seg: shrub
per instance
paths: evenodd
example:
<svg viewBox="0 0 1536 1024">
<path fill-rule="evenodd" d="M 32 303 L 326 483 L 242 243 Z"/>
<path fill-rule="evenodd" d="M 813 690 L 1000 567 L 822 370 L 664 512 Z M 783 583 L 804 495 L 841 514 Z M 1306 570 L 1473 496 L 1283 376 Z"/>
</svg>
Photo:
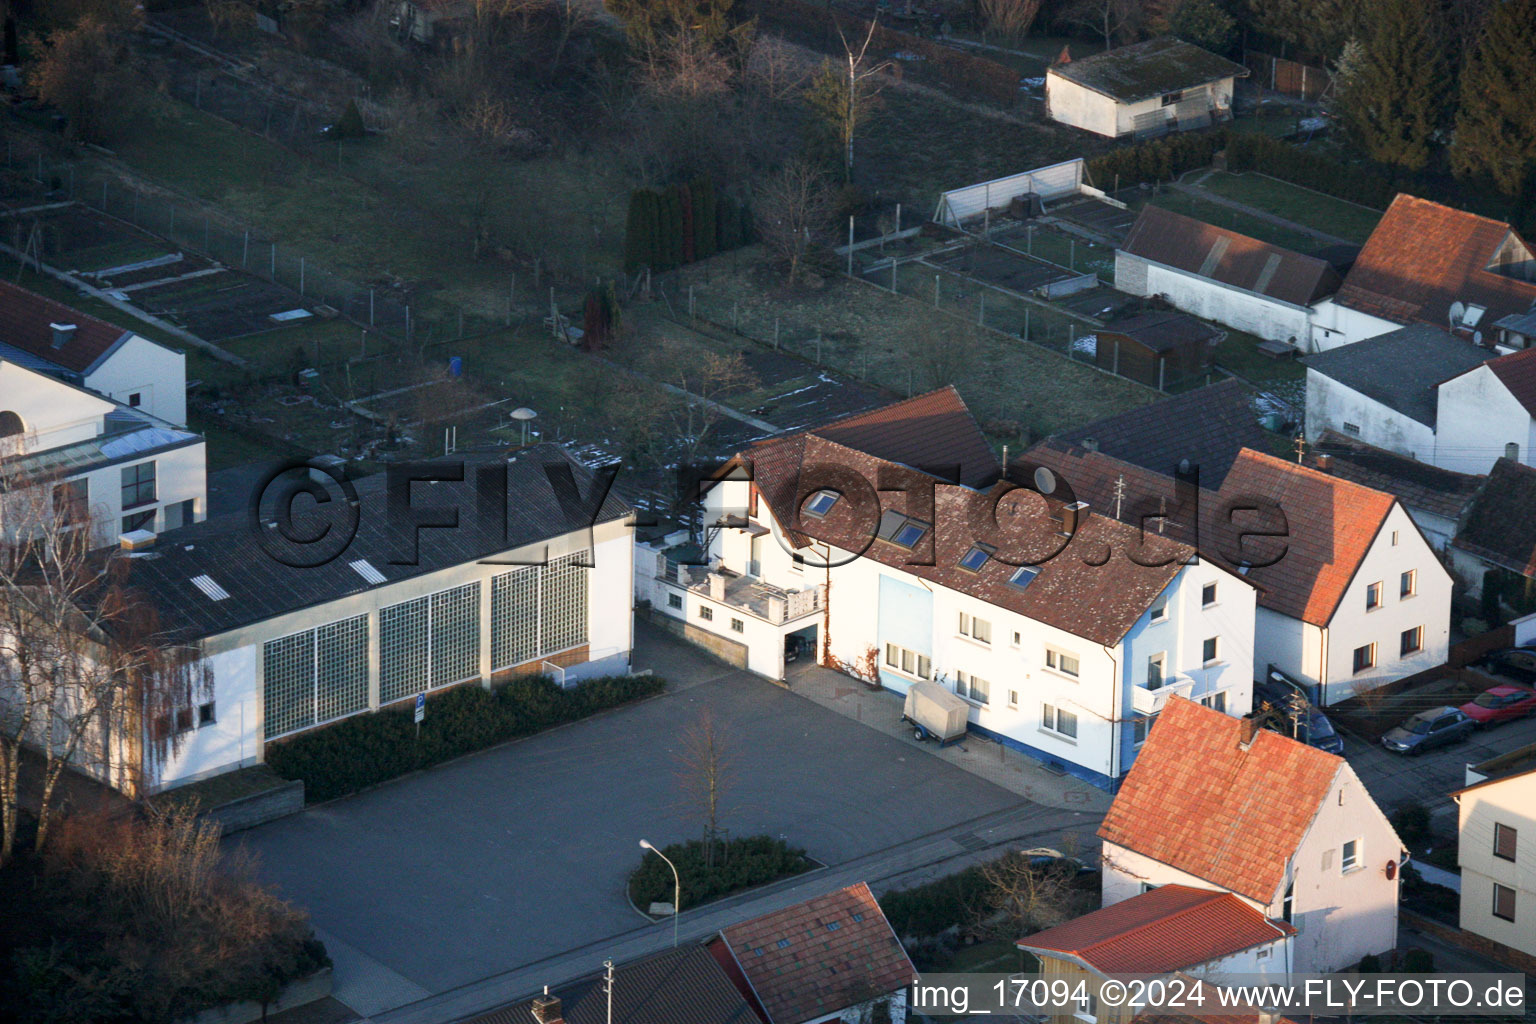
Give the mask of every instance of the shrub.
<svg viewBox="0 0 1536 1024">
<path fill-rule="evenodd" d="M 1228 137 L 1227 162 L 1229 170 L 1236 172 L 1254 170 L 1356 203 L 1379 209 L 1385 208 L 1393 197 L 1393 185 L 1388 179 L 1366 168 L 1345 163 L 1263 134 L 1231 132 Z"/>
<path fill-rule="evenodd" d="M 1114 189 L 1117 178 L 1120 185 L 1169 180 L 1188 171 L 1209 166 L 1227 138 L 1223 132 L 1178 133 L 1165 138 L 1119 148 L 1087 161 L 1087 172 L 1097 188 Z"/>
<path fill-rule="evenodd" d="M 656 676 L 620 676 L 597 678 L 565 691 L 543 676 L 520 678 L 488 689 L 468 683 L 427 696 L 425 718 L 418 738 L 409 701 L 372 714 L 360 715 L 267 746 L 266 761 L 282 778 L 303 780 L 308 803 L 329 800 L 456 757 L 661 692 L 666 682 Z"/>
<path fill-rule="evenodd" d="M 898 936 L 920 938 L 940 935 L 953 927 L 964 925 L 973 919 L 985 899 L 988 886 L 980 866 L 972 866 L 921 886 L 888 892 L 878 900 L 882 909 Z"/>
<path fill-rule="evenodd" d="M 1366 954 L 1361 960 L 1358 965 L 1358 972 L 1364 974 L 1377 974 L 1382 972 L 1382 965 L 1379 957 L 1375 954 Z"/>
<path fill-rule="evenodd" d="M 1432 953 L 1424 949 L 1416 947 L 1408 950 L 1402 955 L 1400 966 L 1403 973 L 1429 973 L 1434 971 L 1434 958 Z"/>
<path fill-rule="evenodd" d="M 359 109 L 355 100 L 349 100 L 344 112 L 334 128 L 334 132 L 337 138 L 344 139 L 360 139 L 366 137 L 366 128 Z"/>
<path fill-rule="evenodd" d="M 667 846 L 661 851 L 677 869 L 677 882 L 665 861 L 653 852 L 646 853 L 640 866 L 630 877 L 629 892 L 632 902 L 644 911 L 653 902 L 673 902 L 680 881 L 681 910 L 717 899 L 736 892 L 804 872 L 811 866 L 803 849 L 792 847 L 783 840 L 763 835 L 738 838 L 716 843 L 714 868 L 706 867 L 704 841 L 692 840 Z"/>
<path fill-rule="evenodd" d="M 1415 844 L 1427 837 L 1430 831 L 1430 813 L 1425 805 L 1417 801 L 1411 801 L 1398 808 L 1391 816 L 1391 821 L 1400 838 L 1410 844 Z"/>
</svg>

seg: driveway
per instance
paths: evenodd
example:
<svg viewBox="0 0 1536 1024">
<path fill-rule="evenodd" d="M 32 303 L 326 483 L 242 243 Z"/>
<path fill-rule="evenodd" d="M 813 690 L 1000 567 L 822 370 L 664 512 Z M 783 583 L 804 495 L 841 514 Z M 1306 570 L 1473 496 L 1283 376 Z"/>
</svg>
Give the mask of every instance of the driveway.
<svg viewBox="0 0 1536 1024">
<path fill-rule="evenodd" d="M 1536 716 L 1476 731 L 1467 741 L 1414 757 L 1398 755 L 1380 746 L 1346 735 L 1346 756 L 1375 801 L 1387 812 L 1410 801 L 1422 801 L 1436 814 L 1436 827 L 1455 830 L 1454 805 L 1447 794 L 1466 785 L 1465 770 L 1467 766 L 1536 742 Z"/>
<path fill-rule="evenodd" d="M 680 797 L 677 736 L 707 708 L 726 734 L 736 770 L 721 823 L 735 834 L 780 834 L 832 868 L 854 861 L 873 878 L 880 872 L 874 855 L 953 829 L 959 842 L 944 857 L 975 849 L 977 818 L 1036 826 L 1094 827 L 1072 812 L 1037 807 L 984 780 L 760 679 L 721 666 L 689 647 L 649 635 L 637 655 L 677 685 L 659 698 L 469 757 L 256 829 L 230 840 L 258 854 L 262 873 L 311 914 L 322 936 L 337 952 L 339 993 L 361 1013 L 375 1013 L 650 926 L 629 905 L 622 887 L 639 858 L 638 839 L 663 844 L 699 835 L 699 823 Z M 999 840 L 989 827 L 982 845 Z"/>
</svg>

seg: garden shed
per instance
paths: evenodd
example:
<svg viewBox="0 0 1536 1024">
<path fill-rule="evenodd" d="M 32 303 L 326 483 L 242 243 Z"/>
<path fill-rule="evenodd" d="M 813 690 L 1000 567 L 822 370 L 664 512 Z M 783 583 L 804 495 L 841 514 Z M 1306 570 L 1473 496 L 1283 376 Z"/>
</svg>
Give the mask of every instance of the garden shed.
<svg viewBox="0 0 1536 1024">
<path fill-rule="evenodd" d="M 1169 132 L 1201 128 L 1230 119 L 1235 78 L 1248 76 L 1248 68 L 1174 37 L 1161 37 L 1076 60 L 1065 54 L 1048 69 L 1045 82 L 1046 110 L 1051 119 L 1108 137 L 1151 137 Z"/>
<path fill-rule="evenodd" d="M 1098 331 L 1095 358 L 1098 366 L 1147 385 L 1161 389 L 1204 375 L 1210 367 L 1214 349 L 1225 336 L 1225 332 L 1192 317 L 1177 312 L 1148 312 L 1120 321 Z"/>
</svg>

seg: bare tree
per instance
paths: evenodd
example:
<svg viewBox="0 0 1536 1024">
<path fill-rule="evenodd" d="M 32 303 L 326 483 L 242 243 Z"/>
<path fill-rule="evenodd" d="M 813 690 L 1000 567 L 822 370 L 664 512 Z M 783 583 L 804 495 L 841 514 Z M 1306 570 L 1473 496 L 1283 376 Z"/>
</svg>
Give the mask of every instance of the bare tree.
<svg viewBox="0 0 1536 1024">
<path fill-rule="evenodd" d="M 1027 35 L 1037 16 L 1042 5 L 1042 0 L 976 0 L 977 10 L 986 32 L 992 33 L 1010 42 L 1018 42 Z"/>
<path fill-rule="evenodd" d="M 696 462 L 704 453 L 718 426 L 726 417 L 723 406 L 724 401 L 757 385 L 757 380 L 740 353 L 721 354 L 711 351 L 703 352 L 665 340 L 650 361 L 649 373 L 651 377 L 684 392 L 667 408 L 666 417 L 670 422 L 669 432 L 682 445 L 684 458 Z"/>
<path fill-rule="evenodd" d="M 103 142 L 117 133 L 131 111 L 139 87 L 134 64 L 123 37 L 108 22 L 90 14 L 74 26 L 50 33 L 28 72 L 29 84 L 43 101 L 56 107 L 67 117 L 66 132 L 72 139 Z"/>
<path fill-rule="evenodd" d="M 981 872 L 987 887 L 984 908 L 990 917 L 1001 915 L 1011 935 L 1019 935 L 1053 926 L 1068 918 L 1072 902 L 1072 866 L 1062 863 L 1033 864 L 1030 853 L 1015 851 L 982 865 Z"/>
<path fill-rule="evenodd" d="M 1062 21 L 1102 35 L 1106 51 L 1112 48 L 1117 40 L 1122 40 L 1139 28 L 1143 18 L 1141 0 L 1073 0 L 1063 8 L 1059 17 Z"/>
<path fill-rule="evenodd" d="M 788 284 L 797 282 L 805 256 L 818 244 L 819 236 L 828 228 L 834 206 L 834 197 L 826 176 L 809 163 L 795 159 L 769 177 L 757 190 L 757 233 L 772 256 L 787 267 Z"/>
<path fill-rule="evenodd" d="M 832 137 L 837 140 L 844 169 L 845 181 L 852 182 L 854 170 L 854 146 L 856 135 L 878 102 L 886 80 L 880 77 L 892 67 L 892 61 L 872 62 L 868 56 L 876 23 L 871 21 L 865 39 L 856 47 L 849 42 L 839 25 L 839 34 L 845 53 L 843 61 L 836 64 L 828 62 L 815 77 L 806 93 L 807 102 Z"/>
<path fill-rule="evenodd" d="M 36 848 L 45 847 L 53 815 L 55 792 L 67 768 L 74 766 L 130 793 L 143 787 L 142 771 L 163 759 L 189 725 L 197 700 L 210 683 L 198 651 L 165 642 L 152 606 L 136 597 L 129 582 L 130 559 L 97 547 L 112 531 L 103 514 L 85 507 L 68 481 L 49 477 L 19 477 L 14 459 L 0 492 L 0 864 L 12 854 L 17 830 L 23 746 L 35 751 L 43 766 Z"/>
<path fill-rule="evenodd" d="M 956 322 L 935 333 L 909 335 L 903 357 L 926 378 L 930 387 L 937 388 L 952 384 L 958 385 L 970 380 L 976 371 L 981 348 L 980 329 L 971 324 Z"/>
<path fill-rule="evenodd" d="M 722 834 L 719 825 L 725 809 L 725 804 L 734 782 L 736 765 L 730 749 L 730 741 L 710 710 L 706 707 L 683 735 L 681 748 L 676 756 L 681 789 L 692 811 L 704 823 L 705 861 L 707 867 L 714 867 L 715 848 Z"/>
</svg>

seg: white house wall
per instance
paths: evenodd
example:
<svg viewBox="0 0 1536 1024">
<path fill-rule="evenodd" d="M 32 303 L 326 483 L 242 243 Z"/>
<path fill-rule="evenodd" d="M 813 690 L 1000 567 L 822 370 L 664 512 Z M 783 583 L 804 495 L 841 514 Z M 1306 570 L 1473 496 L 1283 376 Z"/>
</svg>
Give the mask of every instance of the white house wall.
<svg viewBox="0 0 1536 1024">
<path fill-rule="evenodd" d="M 94 439 L 101 433 L 103 417 L 114 408 L 112 404 L 40 374 L 11 363 L 0 361 L 0 409 L 16 413 L 21 419 L 24 431 L 21 442 L 25 451 L 40 451 Z"/>
<path fill-rule="evenodd" d="M 1109 97 L 1084 87 L 1064 78 L 1052 71 L 1048 71 L 1045 85 L 1047 114 L 1053 120 L 1105 136 L 1114 137 L 1119 133 L 1115 101 Z"/>
<path fill-rule="evenodd" d="M 186 396 L 185 355 L 135 334 L 119 347 L 85 378 L 85 385 L 124 405 L 131 405 L 130 395 L 140 394 L 138 408 L 177 427 L 186 427 Z"/>
<path fill-rule="evenodd" d="M 194 522 L 206 518 L 206 445 L 200 442 L 162 452 L 149 458 L 130 459 L 84 474 L 88 488 L 88 500 L 103 532 L 102 543 L 114 543 L 119 532 L 123 515 L 143 512 L 153 508 L 157 515 L 147 528 L 158 532 L 168 528 L 166 507 L 188 500 L 194 501 Z M 122 471 L 145 462 L 155 463 L 155 502 L 125 510 L 122 504 Z"/>
<path fill-rule="evenodd" d="M 1331 297 L 1317 302 L 1313 308 L 1310 335 L 1313 346 L 1307 351 L 1322 352 L 1400 329 L 1402 324 L 1371 315 L 1341 304 Z"/>
<path fill-rule="evenodd" d="M 1526 773 L 1459 794 L 1459 840 L 1458 861 L 1462 877 L 1460 924 L 1463 929 L 1509 946 L 1531 956 L 1536 956 L 1536 833 L 1536 775 Z M 1516 890 L 1514 922 L 1493 915 L 1493 885 L 1497 883 Z M 1494 830 L 1497 823 L 1516 830 L 1515 860 L 1511 861 L 1493 855 Z"/>
<path fill-rule="evenodd" d="M 258 738 L 260 701 L 257 689 L 259 647 L 248 644 L 207 654 L 205 664 L 209 674 L 210 692 L 193 694 L 194 723 L 197 705 L 206 701 L 214 702 L 215 722 L 182 733 L 160 766 L 158 778 L 161 787 L 181 785 L 224 771 L 257 763 L 261 760 L 261 745 Z"/>
<path fill-rule="evenodd" d="M 1176 308 L 1196 316 L 1268 339 L 1303 345 L 1308 334 L 1310 310 L 1134 256 L 1122 250 L 1116 250 L 1116 289 L 1145 297 L 1160 296 Z"/>
<path fill-rule="evenodd" d="M 1435 429 L 1388 406 L 1309 367 L 1307 371 L 1305 431 L 1306 440 L 1312 444 L 1326 430 L 1331 429 L 1371 445 L 1426 462 L 1432 460 L 1436 447 Z"/>
<path fill-rule="evenodd" d="M 1256 611 L 1253 675 L 1255 679 L 1263 679 L 1271 665 L 1307 686 L 1315 696 L 1324 677 L 1324 657 L 1325 635 L 1321 628 L 1264 607 L 1258 607 Z"/>
<path fill-rule="evenodd" d="M 1512 395 L 1494 373 L 1485 364 L 1441 384 L 1438 391 L 1437 436 L 1433 461 L 1436 466 L 1465 473 L 1486 474 L 1506 451 L 1506 444 L 1516 444 L 1518 460 L 1527 465 L 1536 465 L 1532 449 L 1536 442 L 1536 426 L 1529 411 Z"/>
</svg>

